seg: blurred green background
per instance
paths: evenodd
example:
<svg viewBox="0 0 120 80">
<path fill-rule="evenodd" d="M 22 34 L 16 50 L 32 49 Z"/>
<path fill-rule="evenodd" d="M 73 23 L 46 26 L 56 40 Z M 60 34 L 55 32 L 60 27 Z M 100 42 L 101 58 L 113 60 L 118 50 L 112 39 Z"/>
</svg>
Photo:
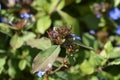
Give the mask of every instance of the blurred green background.
<svg viewBox="0 0 120 80">
<path fill-rule="evenodd" d="M 0 80 L 120 80 L 120 38 L 120 0 L 0 0 Z M 54 28 L 59 28 L 62 26 L 67 26 L 72 27 L 72 33 L 81 38 L 80 42 L 86 46 L 81 47 L 81 43 L 78 51 L 70 55 L 67 60 L 68 60 L 67 68 L 62 68 L 58 71 L 53 74 L 49 75 L 47 77 L 38 77 L 37 74 L 32 72 L 32 66 L 33 60 L 37 54 L 43 51 L 47 51 L 51 46 L 55 45 L 48 36 L 48 32 Z M 56 55 L 65 56 L 66 52 L 64 48 L 60 45 L 62 51 L 57 50 Z M 41 59 L 46 66 L 48 64 L 44 62 L 44 56 L 39 56 L 41 57 L 37 61 L 43 63 L 40 61 Z M 58 67 L 61 65 L 56 63 L 53 66 Z M 88 47 L 92 47 L 93 49 L 89 51 Z M 50 56 L 48 51 L 46 55 Z M 53 55 L 51 58 L 54 61 Z"/>
</svg>

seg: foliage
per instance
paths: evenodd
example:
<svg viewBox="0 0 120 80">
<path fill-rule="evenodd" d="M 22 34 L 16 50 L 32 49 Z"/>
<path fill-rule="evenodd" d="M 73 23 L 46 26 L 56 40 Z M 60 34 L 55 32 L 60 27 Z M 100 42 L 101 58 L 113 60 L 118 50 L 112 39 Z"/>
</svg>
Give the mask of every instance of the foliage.
<svg viewBox="0 0 120 80">
<path fill-rule="evenodd" d="M 119 69 L 120 65 L 120 0 L 88 0 L 90 1 L 84 0 L 0 0 L 0 80 L 120 80 L 120 73 Z"/>
</svg>

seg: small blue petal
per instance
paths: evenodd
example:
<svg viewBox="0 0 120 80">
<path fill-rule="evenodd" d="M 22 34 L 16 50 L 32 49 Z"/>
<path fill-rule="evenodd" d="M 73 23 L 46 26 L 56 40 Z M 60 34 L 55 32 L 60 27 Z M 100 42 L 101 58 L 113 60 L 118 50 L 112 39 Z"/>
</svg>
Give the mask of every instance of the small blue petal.
<svg viewBox="0 0 120 80">
<path fill-rule="evenodd" d="M 78 36 L 74 37 L 78 40 L 80 40 L 82 39 Z"/>
<path fill-rule="evenodd" d="M 0 5 L 0 11 L 2 8 L 0 3 Z"/>
<path fill-rule="evenodd" d="M 99 18 L 101 17 L 101 14 L 97 14 L 96 17 Z"/>
<path fill-rule="evenodd" d="M 116 31 L 116 34 L 120 35 L 120 25 L 118 25 L 118 27 Z"/>
<path fill-rule="evenodd" d="M 89 33 L 94 35 L 95 33 L 95 31 L 94 30 L 90 30 Z"/>
<path fill-rule="evenodd" d="M 4 22 L 4 17 L 0 17 L 0 22 Z"/>
<path fill-rule="evenodd" d="M 31 15 L 33 14 L 24 13 L 19 16 L 22 18 L 27 19 L 33 16 Z"/>
<path fill-rule="evenodd" d="M 39 71 L 37 74 L 38 77 L 42 77 L 45 73 L 45 71 Z"/>
<path fill-rule="evenodd" d="M 81 38 L 80 37 L 75 35 L 76 34 L 72 34 L 70 35 L 74 38 L 73 39 L 81 40 Z"/>
<path fill-rule="evenodd" d="M 109 15 L 111 19 L 116 20 L 120 18 L 120 12 L 119 8 L 115 8 L 109 12 Z"/>
<path fill-rule="evenodd" d="M 73 37 L 77 36 L 75 34 L 71 34 L 72 38 Z"/>
</svg>

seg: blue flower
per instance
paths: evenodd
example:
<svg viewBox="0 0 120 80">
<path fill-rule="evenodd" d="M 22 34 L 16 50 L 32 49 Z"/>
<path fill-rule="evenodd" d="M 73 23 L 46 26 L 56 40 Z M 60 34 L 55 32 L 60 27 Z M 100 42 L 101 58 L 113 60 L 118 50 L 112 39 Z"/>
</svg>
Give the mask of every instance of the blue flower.
<svg viewBox="0 0 120 80">
<path fill-rule="evenodd" d="M 95 31 L 94 30 L 90 30 L 89 33 L 93 35 L 95 34 Z"/>
<path fill-rule="evenodd" d="M 0 5 L 0 11 L 2 8 L 0 3 Z"/>
<path fill-rule="evenodd" d="M 70 35 L 74 38 L 73 39 L 81 40 L 81 38 L 80 37 L 75 35 L 76 34 L 72 34 Z"/>
<path fill-rule="evenodd" d="M 47 71 L 39 71 L 37 74 L 38 77 L 42 77 L 46 72 Z"/>
<path fill-rule="evenodd" d="M 4 17 L 0 17 L 0 22 L 4 22 Z"/>
<path fill-rule="evenodd" d="M 98 18 L 101 18 L 101 14 L 96 14 L 97 19 Z"/>
<path fill-rule="evenodd" d="M 27 19 L 32 17 L 32 15 L 27 13 L 24 13 L 19 16 L 22 18 Z"/>
<path fill-rule="evenodd" d="M 120 9 L 119 8 L 115 8 L 113 9 L 109 12 L 109 14 L 110 18 L 114 20 L 116 20 L 120 18 Z"/>
<path fill-rule="evenodd" d="M 120 35 L 120 25 L 118 25 L 118 27 L 116 31 L 116 34 Z"/>
</svg>

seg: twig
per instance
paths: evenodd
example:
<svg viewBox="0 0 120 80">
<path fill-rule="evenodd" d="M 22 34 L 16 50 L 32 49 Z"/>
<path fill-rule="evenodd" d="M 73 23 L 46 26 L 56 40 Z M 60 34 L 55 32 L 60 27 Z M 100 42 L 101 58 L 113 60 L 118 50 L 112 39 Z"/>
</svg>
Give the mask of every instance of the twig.
<svg viewBox="0 0 120 80">
<path fill-rule="evenodd" d="M 52 74 L 60 70 L 64 65 L 64 60 L 65 60 L 69 57 L 68 56 L 67 54 L 65 57 L 62 64 L 60 65 L 62 66 L 60 66 L 56 69 L 53 71 L 49 73 Z"/>
</svg>

